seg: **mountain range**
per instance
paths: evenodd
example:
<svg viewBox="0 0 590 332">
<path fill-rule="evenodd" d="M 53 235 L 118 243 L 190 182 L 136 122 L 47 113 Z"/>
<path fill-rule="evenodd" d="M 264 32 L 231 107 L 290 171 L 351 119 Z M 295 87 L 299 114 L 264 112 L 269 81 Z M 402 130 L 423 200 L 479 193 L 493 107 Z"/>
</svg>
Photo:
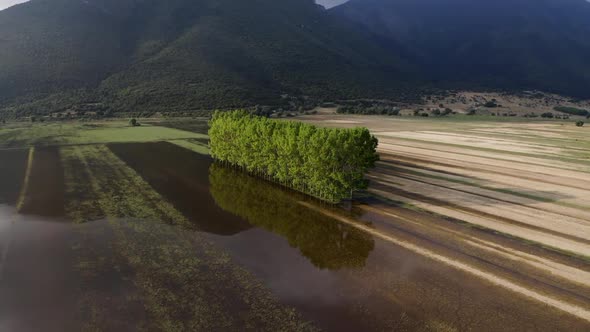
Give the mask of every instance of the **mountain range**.
<svg viewBox="0 0 590 332">
<path fill-rule="evenodd" d="M 64 111 L 81 104 L 119 111 L 177 111 L 282 104 L 286 97 L 323 101 L 360 98 L 409 99 L 433 89 L 486 89 L 509 90 L 536 89 L 583 98 L 590 96 L 590 4 L 584 0 L 354 0 L 330 9 L 317 5 L 314 0 L 33 0 L 0 12 L 0 112 L 16 115 Z"/>
</svg>

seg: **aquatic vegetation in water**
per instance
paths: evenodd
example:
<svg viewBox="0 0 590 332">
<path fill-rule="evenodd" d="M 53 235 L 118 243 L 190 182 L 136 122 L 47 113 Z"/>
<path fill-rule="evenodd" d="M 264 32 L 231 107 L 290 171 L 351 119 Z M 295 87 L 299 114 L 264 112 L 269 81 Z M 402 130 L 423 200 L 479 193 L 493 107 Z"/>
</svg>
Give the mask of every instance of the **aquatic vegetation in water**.
<svg viewBox="0 0 590 332">
<path fill-rule="evenodd" d="M 132 271 L 133 281 L 147 313 L 147 328 L 169 331 L 199 331 L 222 330 L 306 331 L 315 330 L 309 323 L 303 321 L 294 310 L 280 305 L 271 293 L 248 272 L 233 263 L 228 255 L 208 242 L 197 233 L 186 229 L 188 221 L 138 175 L 104 146 L 79 146 L 65 148 L 63 155 L 68 166 L 84 165 L 86 172 L 73 173 L 83 176 L 77 182 L 71 177 L 67 183 L 85 183 L 88 195 L 80 196 L 77 202 L 68 204 L 68 214 L 76 218 L 83 218 L 86 211 L 94 217 L 98 209 L 105 214 L 113 234 L 112 246 L 114 251 Z M 67 186 L 68 197 L 75 200 L 76 194 L 83 188 Z M 86 308 L 90 314 L 97 313 L 96 308 Z M 78 163 L 72 161 L 76 158 L 80 159 Z M 98 204 L 89 203 L 81 201 L 92 201 Z M 90 304 L 98 302 L 89 300 Z"/>
</svg>

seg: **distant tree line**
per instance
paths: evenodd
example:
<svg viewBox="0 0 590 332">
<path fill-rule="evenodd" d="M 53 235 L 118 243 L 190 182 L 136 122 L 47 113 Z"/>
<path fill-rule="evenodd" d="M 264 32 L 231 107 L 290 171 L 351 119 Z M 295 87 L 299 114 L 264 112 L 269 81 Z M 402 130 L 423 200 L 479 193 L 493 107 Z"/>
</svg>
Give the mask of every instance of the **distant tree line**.
<svg viewBox="0 0 590 332">
<path fill-rule="evenodd" d="M 589 116 L 590 112 L 587 110 L 574 107 L 560 106 L 558 106 L 553 109 L 555 110 L 564 113 L 576 116 Z"/>
<path fill-rule="evenodd" d="M 372 115 L 383 115 L 396 116 L 400 114 L 400 109 L 396 107 L 388 106 L 375 106 L 367 107 L 360 105 L 355 106 L 342 106 L 337 109 L 337 113 L 342 114 L 349 114 Z"/>
<path fill-rule="evenodd" d="M 366 128 L 345 129 L 321 128 L 307 124 L 274 120 L 256 116 L 244 111 L 216 112 L 210 122 L 209 130 L 211 154 L 218 162 L 245 170 L 251 173 L 323 200 L 335 203 L 347 198 L 351 198 L 354 192 L 366 188 L 368 183 L 364 176 L 379 158 L 376 152 L 378 141 Z"/>
</svg>

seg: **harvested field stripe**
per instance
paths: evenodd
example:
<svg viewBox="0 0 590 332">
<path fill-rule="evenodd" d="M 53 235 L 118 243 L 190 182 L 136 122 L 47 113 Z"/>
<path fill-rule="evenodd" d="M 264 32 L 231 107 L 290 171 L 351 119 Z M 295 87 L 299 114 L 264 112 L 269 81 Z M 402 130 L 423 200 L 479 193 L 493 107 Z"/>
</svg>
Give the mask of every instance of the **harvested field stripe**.
<svg viewBox="0 0 590 332">
<path fill-rule="evenodd" d="M 556 170 L 555 174 L 539 172 L 535 170 L 528 169 L 509 168 L 501 166 L 493 165 L 484 161 L 479 162 L 473 161 L 469 163 L 456 159 L 441 157 L 430 156 L 430 160 L 424 161 L 424 163 L 441 166 L 484 173 L 513 177 L 556 185 L 569 187 L 586 191 L 590 188 L 590 174 L 586 173 L 579 173 L 579 177 L 574 176 L 570 177 L 566 177 L 561 174 L 562 170 Z M 392 150 L 386 150 L 385 155 L 390 157 L 382 158 L 382 160 L 394 160 L 399 157 L 404 158 L 409 158 L 415 160 L 419 160 L 418 156 L 426 158 L 426 155 L 420 154 L 408 153 Z M 530 175 L 536 175 L 541 177 L 536 178 Z M 394 157 L 393 153 L 398 153 Z M 559 176 L 554 175 L 559 173 Z M 582 178 L 588 178 L 585 180 Z"/>
<path fill-rule="evenodd" d="M 450 235 L 454 238 L 468 245 L 491 253 L 506 259 L 530 266 L 538 270 L 554 275 L 558 277 L 586 287 L 590 286 L 590 271 L 585 270 L 560 263 L 536 255 L 532 255 L 509 247 L 503 246 L 457 231 L 435 224 L 425 224 L 419 221 L 404 217 L 385 209 L 364 205 L 359 207 L 368 212 L 374 213 L 395 219 L 396 222 L 402 221 L 420 227 L 429 227 Z M 462 247 L 455 250 L 470 257 L 474 257 L 471 249 L 463 249 Z M 533 276 L 534 280 L 540 281 Z"/>
<path fill-rule="evenodd" d="M 543 286 L 538 290 L 543 293 L 547 291 L 555 297 L 577 299 L 578 303 L 588 303 L 590 297 L 572 289 L 572 284 L 574 289 L 581 287 L 586 290 L 590 284 L 590 271 L 583 270 L 586 266 L 564 264 L 544 256 L 532 255 L 508 245 L 502 245 L 486 241 L 477 236 L 472 236 L 468 227 L 461 227 L 462 231 L 454 230 L 436 222 L 425 222 L 419 217 L 405 217 L 391 211 L 390 207 L 385 206 L 377 207 L 362 204 L 361 209 L 370 213 L 384 216 L 385 220 L 380 220 L 379 224 L 384 223 L 388 226 L 382 230 L 399 238 L 397 235 L 407 233 L 416 240 L 408 239 L 413 243 L 422 247 L 427 246 L 434 241 L 436 247 L 430 249 L 448 257 L 465 258 L 464 263 L 473 265 L 497 275 L 501 273 L 507 275 L 509 279 L 524 285 Z M 434 235 L 428 237 L 422 236 L 423 232 Z M 381 225 L 375 225 L 374 228 L 381 230 Z M 446 239 L 439 243 L 437 239 Z M 437 250 L 439 244 L 442 251 Z M 389 226 L 393 227 L 393 230 L 389 230 Z M 515 275 L 518 279 L 514 280 Z"/>
<path fill-rule="evenodd" d="M 489 171 L 437 162 L 410 157 L 386 155 L 382 157 L 382 164 L 391 163 L 402 165 L 408 167 L 419 167 L 434 172 L 457 177 L 466 177 L 480 181 L 493 184 L 497 186 L 502 184 L 528 191 L 533 190 L 537 190 L 542 184 L 548 191 L 543 192 L 551 197 L 551 200 L 558 201 L 562 204 L 566 205 L 575 209 L 590 211 L 590 200 L 585 198 L 590 196 L 590 192 L 587 188 L 581 189 L 561 184 L 547 183 L 544 178 L 535 179 L 499 172 Z M 573 202 L 567 196 L 573 195 Z M 566 196 L 562 199 L 558 196 Z"/>
<path fill-rule="evenodd" d="M 477 153 L 468 153 L 473 151 L 464 147 L 459 149 L 452 150 L 442 149 L 438 149 L 434 146 L 429 146 L 407 145 L 385 141 L 381 141 L 379 152 L 386 152 L 398 154 L 402 153 L 414 155 L 421 155 L 434 157 L 441 159 L 455 161 L 467 160 L 467 158 L 458 158 L 463 156 L 468 157 L 475 164 L 479 164 L 505 168 L 502 163 L 510 163 L 512 170 L 530 171 L 531 166 L 536 168 L 540 171 L 535 171 L 550 176 L 556 173 L 565 173 L 570 175 L 568 177 L 576 179 L 586 177 L 589 182 L 590 178 L 588 174 L 590 170 L 589 166 L 574 165 L 570 162 L 548 162 L 550 158 L 528 157 L 510 157 L 500 153 L 491 153 L 487 154 Z"/>
<path fill-rule="evenodd" d="M 559 204 L 551 199 L 531 194 L 523 193 L 507 189 L 496 188 L 478 184 L 475 180 L 455 175 L 448 174 L 444 172 L 438 172 L 429 169 L 423 166 L 415 165 L 407 163 L 398 163 L 394 165 L 390 165 L 386 163 L 380 163 L 381 166 L 404 174 L 412 175 L 450 182 L 479 188 L 500 193 L 507 194 L 540 202 Z M 419 172 L 415 169 L 421 170 Z"/>
<path fill-rule="evenodd" d="M 570 138 L 559 138 L 543 137 L 538 135 L 530 134 L 512 134 L 493 132 L 489 132 L 481 130 L 476 130 L 472 129 L 472 130 L 464 132 L 467 133 L 473 133 L 493 136 L 499 136 L 503 138 L 508 137 L 512 139 L 521 140 L 525 139 L 528 142 L 541 146 L 546 147 L 560 147 L 559 144 L 563 145 L 564 147 L 571 143 L 575 143 L 576 141 Z M 567 148 L 573 150 L 580 151 L 584 151 L 590 153 L 590 149 L 579 147 L 572 147 L 568 146 Z M 554 144 L 546 144 L 538 143 L 539 140 L 543 140 L 545 142 L 551 142 Z M 460 131 L 455 131 L 458 133 L 463 133 Z"/>
<path fill-rule="evenodd" d="M 34 159 L 34 156 L 35 148 L 33 147 L 29 149 L 29 153 L 27 161 L 26 171 L 25 176 L 23 182 L 23 184 L 19 198 L 17 202 L 17 211 L 21 211 L 25 204 L 25 200 L 27 196 L 27 192 L 29 185 L 32 167 Z"/>
<path fill-rule="evenodd" d="M 478 214 L 440 206 L 401 196 L 387 191 L 376 189 L 371 189 L 368 191 L 384 198 L 411 204 L 421 209 L 452 218 L 492 230 L 512 235 L 518 238 L 523 239 L 537 243 L 547 247 L 567 252 L 571 255 L 578 255 L 583 256 L 587 260 L 590 256 L 590 246 L 579 242 L 570 240 L 561 236 L 552 235 L 548 233 L 519 226 L 484 217 Z"/>
<path fill-rule="evenodd" d="M 476 268 L 417 246 L 408 242 L 396 239 L 391 236 L 382 233 L 366 225 L 362 224 L 326 210 L 316 207 L 311 204 L 300 201 L 299 203 L 311 209 L 315 210 L 374 236 L 401 247 L 423 256 L 447 265 L 480 278 L 491 283 L 540 302 L 567 313 L 590 322 L 590 310 L 541 294 L 518 285 L 506 279 L 492 275 Z"/>
<path fill-rule="evenodd" d="M 530 143 L 504 139 L 499 139 L 488 136 L 487 137 L 474 135 L 469 135 L 445 132 L 446 133 L 427 131 L 416 131 L 418 132 L 384 133 L 381 135 L 403 139 L 424 141 L 439 144 L 447 144 L 464 147 L 470 149 L 482 149 L 490 151 L 495 151 L 505 153 L 507 149 L 512 148 L 511 152 L 522 154 L 539 155 L 558 155 L 562 152 L 562 148 L 554 145 L 543 145 L 536 143 Z"/>
<path fill-rule="evenodd" d="M 518 262 L 525 264 L 531 265 L 539 269 L 541 269 L 565 279 L 572 281 L 584 286 L 590 286 L 590 272 L 582 270 L 541 258 L 541 257 L 520 252 L 507 248 L 499 246 L 487 241 L 472 239 L 474 241 L 466 240 L 466 243 L 487 251 L 493 252 Z"/>
<path fill-rule="evenodd" d="M 506 161 L 526 165 L 550 167 L 555 169 L 572 171 L 585 172 L 590 171 L 590 163 L 588 160 L 576 158 L 569 158 L 562 155 L 532 154 L 520 153 L 512 151 L 500 150 L 493 150 L 463 145 L 450 144 L 437 142 L 415 140 L 401 137 L 394 138 L 416 144 L 403 144 L 394 140 L 393 138 L 386 138 L 379 136 L 381 144 L 379 150 L 389 150 L 382 148 L 388 145 L 399 148 L 410 148 L 436 152 L 453 153 L 453 154 L 479 158 L 484 158 L 492 160 Z M 453 152 L 452 150 L 440 148 L 445 147 L 454 148 Z"/>
<path fill-rule="evenodd" d="M 402 175 L 400 174 L 393 175 L 383 172 L 377 171 L 372 174 L 377 175 L 376 180 L 381 177 L 386 178 L 394 183 L 399 183 L 395 178 L 399 178 L 443 189 L 489 200 L 495 204 L 500 202 L 508 206 L 516 206 L 521 207 L 520 213 L 531 216 L 527 211 L 534 208 L 536 218 L 538 210 L 546 212 L 542 217 L 554 217 L 559 218 L 558 220 L 563 221 L 564 217 L 568 221 L 579 225 L 590 226 L 590 214 L 579 211 L 571 211 L 571 215 L 567 213 L 569 211 L 560 211 L 558 206 L 554 206 L 549 202 L 545 202 L 531 201 L 523 198 L 513 197 L 509 194 L 502 192 L 487 189 L 477 186 L 461 184 L 454 185 L 452 181 L 448 181 L 443 179 L 433 179 L 429 181 L 429 176 L 416 176 L 409 174 Z M 446 183 L 442 181 L 452 182 Z"/>
<path fill-rule="evenodd" d="M 461 191 L 449 189 L 412 180 L 404 181 L 404 177 L 384 175 L 377 176 L 371 175 L 376 179 L 382 178 L 386 180 L 377 180 L 378 184 L 395 190 L 398 194 L 420 200 L 424 202 L 445 206 L 469 213 L 473 213 L 500 221 L 561 236 L 578 242 L 590 244 L 590 222 L 578 219 L 557 215 L 552 216 L 547 213 L 540 213 L 535 209 L 506 202 L 501 205 L 499 201 L 474 194 L 461 195 Z M 449 197 L 444 199 L 425 197 L 420 192 L 431 192 L 437 197 Z M 394 181 L 402 182 L 402 187 L 395 186 Z"/>
</svg>

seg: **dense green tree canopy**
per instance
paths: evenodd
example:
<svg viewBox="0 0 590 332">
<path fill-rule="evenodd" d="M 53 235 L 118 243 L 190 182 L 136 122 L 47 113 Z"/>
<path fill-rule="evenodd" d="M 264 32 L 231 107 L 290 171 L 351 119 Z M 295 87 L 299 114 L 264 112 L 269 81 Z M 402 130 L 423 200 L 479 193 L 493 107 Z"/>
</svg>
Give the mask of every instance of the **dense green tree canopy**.
<svg viewBox="0 0 590 332">
<path fill-rule="evenodd" d="M 367 183 L 363 175 L 379 160 L 376 151 L 378 140 L 365 128 L 346 129 L 320 128 L 298 122 L 279 121 L 251 115 L 242 111 L 218 112 L 212 118 L 209 131 L 211 154 L 218 161 L 244 169 L 253 174 L 265 177 L 286 186 L 327 201 L 336 202 L 351 197 L 353 192 L 365 188 Z"/>
</svg>

